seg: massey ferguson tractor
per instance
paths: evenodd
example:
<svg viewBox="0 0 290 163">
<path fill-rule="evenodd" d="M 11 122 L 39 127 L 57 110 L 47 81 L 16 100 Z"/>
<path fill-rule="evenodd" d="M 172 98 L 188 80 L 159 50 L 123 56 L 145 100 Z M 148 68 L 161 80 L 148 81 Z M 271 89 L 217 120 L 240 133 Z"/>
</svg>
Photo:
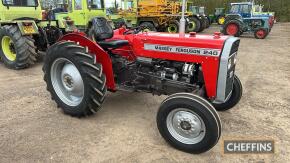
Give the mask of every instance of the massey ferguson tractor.
<svg viewBox="0 0 290 163">
<path fill-rule="evenodd" d="M 86 33 L 71 33 L 64 36 L 55 44 L 48 49 L 43 68 L 45 81 L 52 98 L 62 110 L 66 114 L 76 117 L 90 116 L 100 110 L 105 99 L 107 91 L 114 92 L 120 91 L 139 92 L 146 92 L 155 95 L 170 95 L 161 104 L 157 116 L 157 125 L 160 133 L 165 140 L 174 147 L 183 151 L 196 154 L 206 152 L 217 144 L 221 135 L 221 121 L 216 111 L 224 111 L 232 108 L 240 101 L 242 94 L 242 85 L 235 73 L 240 39 L 229 36 L 221 36 L 219 32 L 212 35 L 196 35 L 196 33 L 184 34 L 185 28 L 184 11 L 180 23 L 180 34 L 175 34 L 152 32 L 143 32 L 143 26 L 129 29 L 120 28 L 113 31 L 106 19 L 102 17 L 93 18 L 92 25 L 93 38 L 86 37 Z"/>
</svg>

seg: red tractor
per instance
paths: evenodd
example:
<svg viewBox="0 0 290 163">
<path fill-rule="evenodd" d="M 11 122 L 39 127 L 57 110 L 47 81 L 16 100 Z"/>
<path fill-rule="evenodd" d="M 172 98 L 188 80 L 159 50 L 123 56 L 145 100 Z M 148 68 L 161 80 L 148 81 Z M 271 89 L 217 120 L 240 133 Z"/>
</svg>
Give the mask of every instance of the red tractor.
<svg viewBox="0 0 290 163">
<path fill-rule="evenodd" d="M 63 112 L 72 116 L 79 117 L 92 115 L 100 109 L 105 99 L 107 90 L 111 92 L 122 90 L 136 92 L 147 92 L 156 95 L 170 95 L 160 106 L 157 117 L 157 125 L 160 133 L 166 141 L 174 147 L 185 152 L 196 153 L 206 152 L 218 143 L 221 133 L 221 122 L 216 110 L 221 111 L 227 110 L 235 106 L 242 97 L 242 85 L 235 73 L 238 49 L 240 40 L 234 37 L 220 36 L 219 32 L 211 36 L 191 34 L 184 35 L 153 32 L 142 32 L 142 27 L 131 29 L 120 28 L 114 31 L 104 18 L 96 17 L 92 22 L 89 38 L 83 33 L 73 33 L 66 35 L 57 43 L 50 47 L 47 53 L 43 69 L 47 88 L 58 107 L 62 108 Z"/>
</svg>

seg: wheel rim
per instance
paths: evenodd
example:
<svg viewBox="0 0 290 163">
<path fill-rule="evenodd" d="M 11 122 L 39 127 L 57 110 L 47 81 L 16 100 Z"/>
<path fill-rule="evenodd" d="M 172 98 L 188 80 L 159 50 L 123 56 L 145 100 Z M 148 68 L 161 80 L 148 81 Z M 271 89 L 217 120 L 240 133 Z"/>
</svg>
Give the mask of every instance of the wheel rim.
<svg viewBox="0 0 290 163">
<path fill-rule="evenodd" d="M 84 95 L 84 85 L 81 74 L 80 73 L 77 68 L 72 62 L 67 59 L 63 58 L 58 58 L 60 59 L 55 60 L 52 65 L 51 68 L 51 74 L 50 72 L 51 77 L 51 81 L 56 94 L 64 103 L 70 106 L 77 106 L 82 102 Z"/>
<path fill-rule="evenodd" d="M 143 32 L 150 32 L 151 31 L 150 28 L 146 27 L 143 29 Z"/>
<path fill-rule="evenodd" d="M 179 108 L 170 112 L 167 118 L 166 122 L 168 130 L 173 137 L 180 142 L 186 144 L 196 144 L 202 141 L 205 136 L 206 130 L 205 124 L 204 123 L 201 117 L 192 111 L 188 109 L 183 108 Z"/>
<path fill-rule="evenodd" d="M 2 49 L 3 52 L 5 56 L 8 60 L 13 62 L 14 61 L 16 60 L 16 53 L 14 43 L 12 39 L 8 36 L 4 36 L 2 39 L 1 43 Z"/>
<path fill-rule="evenodd" d="M 188 26 L 189 31 L 194 31 L 196 27 L 196 23 L 194 22 L 190 22 L 189 21 Z"/>
<path fill-rule="evenodd" d="M 219 23 L 220 24 L 224 24 L 225 20 L 224 16 L 223 18 L 222 16 L 221 19 L 220 17 L 218 21 Z"/>
<path fill-rule="evenodd" d="M 264 38 L 265 34 L 265 31 L 264 30 L 261 30 L 257 31 L 257 34 L 258 38 Z"/>
<path fill-rule="evenodd" d="M 235 24 L 229 24 L 227 28 L 227 33 L 230 35 L 236 35 L 238 31 L 238 26 Z"/>
<path fill-rule="evenodd" d="M 171 33 L 177 33 L 177 28 L 175 24 L 170 24 L 168 27 L 168 32 Z"/>
</svg>

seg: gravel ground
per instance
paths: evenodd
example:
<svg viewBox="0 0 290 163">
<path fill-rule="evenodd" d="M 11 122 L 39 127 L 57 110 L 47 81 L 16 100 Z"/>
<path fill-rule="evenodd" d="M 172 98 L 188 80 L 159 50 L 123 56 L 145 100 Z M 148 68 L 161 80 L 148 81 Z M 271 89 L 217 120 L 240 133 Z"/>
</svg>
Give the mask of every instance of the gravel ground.
<svg viewBox="0 0 290 163">
<path fill-rule="evenodd" d="M 79 119 L 64 115 L 56 106 L 55 102 L 51 100 L 50 95 L 46 90 L 40 63 L 29 69 L 18 71 L 8 70 L 0 63 L 0 162 L 4 163 L 11 162 L 151 162 L 163 163 L 178 162 L 259 162 L 290 162 L 290 94 L 290 22 L 281 24 L 276 24 L 268 38 L 264 40 L 256 40 L 250 35 L 242 37 L 239 52 L 239 62 L 237 68 L 237 74 L 240 78 L 244 87 L 244 94 L 240 103 L 231 110 L 220 114 L 223 124 L 222 137 L 219 143 L 209 152 L 198 155 L 193 155 L 178 151 L 168 145 L 158 133 L 155 120 L 157 110 L 161 102 L 165 97 L 158 97 L 143 93 L 127 93 L 121 92 L 109 95 L 101 111 L 92 117 Z M 222 153 L 222 143 L 224 138 L 235 138 L 256 139 L 273 138 L 276 143 L 276 153 L 264 155 L 227 155 Z M 212 33 L 219 29 L 216 25 L 203 33 Z"/>
</svg>

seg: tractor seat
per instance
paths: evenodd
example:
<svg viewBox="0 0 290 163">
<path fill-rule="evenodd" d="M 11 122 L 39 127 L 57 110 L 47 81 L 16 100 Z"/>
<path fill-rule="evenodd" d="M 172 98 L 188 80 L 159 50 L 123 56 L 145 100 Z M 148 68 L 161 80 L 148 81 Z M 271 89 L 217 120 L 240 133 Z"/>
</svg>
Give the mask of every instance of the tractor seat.
<svg viewBox="0 0 290 163">
<path fill-rule="evenodd" d="M 93 18 L 91 23 L 92 27 L 90 31 L 89 30 L 89 35 L 92 35 L 97 43 L 103 48 L 108 50 L 109 49 L 115 49 L 124 46 L 129 45 L 129 42 L 126 40 L 115 40 L 107 41 L 105 40 L 110 39 L 112 38 L 114 33 L 112 28 L 111 26 L 106 19 L 107 18 L 101 17 L 97 17 Z"/>
<path fill-rule="evenodd" d="M 109 41 L 99 41 L 98 43 L 102 48 L 107 49 L 116 49 L 123 46 L 129 45 L 129 42 L 126 40 L 113 40 Z"/>
</svg>

